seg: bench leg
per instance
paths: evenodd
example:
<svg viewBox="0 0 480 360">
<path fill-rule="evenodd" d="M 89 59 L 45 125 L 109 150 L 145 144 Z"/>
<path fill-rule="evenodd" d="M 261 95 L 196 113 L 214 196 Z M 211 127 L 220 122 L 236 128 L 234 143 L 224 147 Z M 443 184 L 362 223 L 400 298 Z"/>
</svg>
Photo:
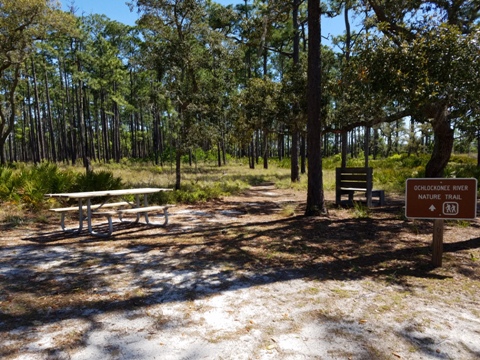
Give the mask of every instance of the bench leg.
<svg viewBox="0 0 480 360">
<path fill-rule="evenodd" d="M 381 190 L 379 194 L 379 198 L 380 206 L 386 205 L 385 204 L 385 194 L 383 190 Z"/>
<path fill-rule="evenodd" d="M 79 224 L 77 229 L 67 229 L 65 225 L 65 220 L 66 212 L 61 212 L 61 227 L 64 232 L 70 232 L 76 234 L 80 234 L 83 229 L 83 221 L 85 218 L 83 214 L 82 202 L 81 198 L 78 203 L 79 209 Z"/>
<path fill-rule="evenodd" d="M 349 206 L 353 206 L 354 202 L 354 191 L 348 191 L 348 204 Z"/>
<path fill-rule="evenodd" d="M 149 214 L 145 213 L 145 219 L 147 224 L 155 226 L 167 226 L 168 224 L 169 219 L 168 215 L 168 207 L 165 207 L 163 210 L 165 219 L 163 223 L 159 223 L 151 222 L 148 217 L 148 215 Z"/>
<path fill-rule="evenodd" d="M 151 225 L 154 226 L 164 226 L 168 225 L 169 220 L 168 207 L 163 207 L 163 212 L 165 219 L 163 223 L 152 222 L 149 217 L 148 213 L 150 212 L 148 211 L 142 211 L 135 214 L 136 218 L 133 220 L 124 220 L 123 218 L 123 214 L 119 213 L 118 215 L 120 219 L 121 222 L 126 223 L 131 223 L 135 224 L 140 222 L 140 217 L 143 216 L 145 220 L 145 224 Z"/>
<path fill-rule="evenodd" d="M 110 237 L 113 232 L 113 224 L 112 217 L 110 214 L 106 214 L 108 222 L 108 232 L 104 233 L 101 233 L 94 231 L 92 227 L 90 225 L 89 232 L 90 234 L 94 236 L 101 237 Z"/>
<path fill-rule="evenodd" d="M 113 231 L 113 227 L 112 216 L 110 215 L 107 216 L 108 220 L 108 224 L 109 232 L 108 230 L 107 236 L 110 236 L 111 235 Z"/>
<path fill-rule="evenodd" d="M 140 217 L 141 213 L 139 213 L 135 214 L 135 220 L 124 220 L 123 218 L 123 214 L 119 213 L 118 215 L 119 219 L 122 223 L 131 223 L 135 224 L 139 222 L 140 221 Z"/>
<path fill-rule="evenodd" d="M 61 214 L 61 227 L 63 231 L 70 231 L 65 228 L 65 214 L 63 211 Z"/>
<path fill-rule="evenodd" d="M 79 223 L 79 227 L 77 229 L 73 228 L 67 229 L 65 225 L 65 217 L 66 213 L 62 211 L 61 216 L 61 227 L 64 232 L 72 233 L 77 234 L 81 232 L 82 230 L 82 222 Z"/>
<path fill-rule="evenodd" d="M 384 190 L 373 190 L 372 193 L 372 197 L 378 197 L 379 201 L 379 206 L 384 206 L 385 204 L 385 194 Z"/>
<path fill-rule="evenodd" d="M 351 203 L 353 203 L 354 192 L 352 191 L 351 190 L 348 194 L 348 201 Z"/>
<path fill-rule="evenodd" d="M 65 217 L 66 213 L 62 211 L 61 216 L 61 227 L 64 232 L 74 233 L 77 234 L 81 232 L 83 228 L 83 225 L 81 221 L 79 223 L 79 227 L 75 229 L 76 228 L 71 228 L 67 229 L 65 225 Z"/>
<path fill-rule="evenodd" d="M 146 213 L 137 213 L 135 215 L 135 219 L 133 220 L 126 219 L 125 221 L 123 218 L 124 214 L 120 213 L 118 214 L 119 220 L 123 223 L 125 223 L 136 224 L 140 222 L 140 216 L 143 214 L 144 214 L 146 221 L 148 220 Z"/>
<path fill-rule="evenodd" d="M 147 224 L 149 223 L 148 214 L 147 212 L 143 213 L 138 213 L 135 214 L 136 218 L 134 221 L 125 220 L 125 222 L 122 218 L 122 216 L 123 215 L 119 214 L 120 221 L 124 222 L 137 223 L 140 221 L 140 216 L 143 214 L 145 221 Z M 137 208 L 141 207 L 140 196 L 138 193 L 136 196 L 135 203 Z M 147 194 L 144 194 L 143 202 L 143 206 L 147 207 L 148 205 L 148 198 Z"/>
<path fill-rule="evenodd" d="M 165 226 L 168 225 L 168 219 L 169 221 L 168 216 L 168 208 L 165 208 L 164 211 L 165 222 L 164 223 Z"/>
</svg>

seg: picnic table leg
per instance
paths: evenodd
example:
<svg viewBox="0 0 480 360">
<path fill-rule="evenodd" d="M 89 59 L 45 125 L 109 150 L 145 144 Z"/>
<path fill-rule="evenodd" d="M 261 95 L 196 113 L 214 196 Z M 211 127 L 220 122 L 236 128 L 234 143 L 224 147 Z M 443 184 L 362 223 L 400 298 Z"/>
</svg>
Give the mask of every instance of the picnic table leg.
<svg viewBox="0 0 480 360">
<path fill-rule="evenodd" d="M 141 207 L 140 198 L 140 194 L 136 194 L 135 197 L 136 198 L 135 203 L 137 208 Z M 136 216 L 136 220 L 134 221 L 135 223 L 139 222 L 140 218 L 140 213 L 137 213 Z"/>
<path fill-rule="evenodd" d="M 79 212 L 79 222 L 78 227 L 77 229 L 71 228 L 73 229 L 67 229 L 65 223 L 65 218 L 66 212 L 62 212 L 61 215 L 61 227 L 64 232 L 79 233 L 82 231 L 83 227 L 83 219 L 84 221 L 82 205 L 83 207 L 82 200 L 80 199 L 78 200 Z"/>
<path fill-rule="evenodd" d="M 144 194 L 144 206 L 147 207 L 148 205 L 148 201 L 147 194 Z M 144 213 L 145 221 L 148 225 L 149 223 L 148 213 L 146 212 Z"/>
<path fill-rule="evenodd" d="M 140 202 L 140 194 L 137 194 L 136 197 L 136 202 L 135 200 L 136 206 L 137 208 L 142 207 L 141 203 Z M 143 205 L 143 206 L 147 207 L 148 205 L 148 203 L 147 194 L 144 194 Z M 137 213 L 135 223 L 138 223 L 140 220 L 141 213 Z M 148 216 L 146 212 L 145 211 L 144 215 L 146 223 L 148 223 Z"/>
<path fill-rule="evenodd" d="M 68 231 L 68 229 L 66 229 L 65 224 L 65 214 L 63 211 L 61 214 L 61 227 L 63 231 Z"/>
<path fill-rule="evenodd" d="M 164 209 L 164 213 L 165 221 L 163 225 L 165 226 L 168 225 L 168 207 L 165 207 Z"/>
<path fill-rule="evenodd" d="M 113 230 L 112 216 L 108 215 L 108 232 L 104 233 L 95 232 L 93 229 L 92 224 L 92 215 L 91 204 L 91 200 L 89 197 L 87 200 L 87 216 L 88 230 L 90 234 L 99 237 L 108 237 L 112 234 Z"/>
<path fill-rule="evenodd" d="M 83 219 L 84 221 L 83 212 L 83 204 L 82 199 L 80 199 L 78 200 L 79 212 L 79 222 L 78 233 L 80 233 L 82 231 L 83 227 Z"/>
<path fill-rule="evenodd" d="M 92 224 L 92 217 L 91 204 L 91 200 L 89 197 L 87 200 L 87 217 L 88 231 L 91 233 L 93 233 Z"/>
</svg>

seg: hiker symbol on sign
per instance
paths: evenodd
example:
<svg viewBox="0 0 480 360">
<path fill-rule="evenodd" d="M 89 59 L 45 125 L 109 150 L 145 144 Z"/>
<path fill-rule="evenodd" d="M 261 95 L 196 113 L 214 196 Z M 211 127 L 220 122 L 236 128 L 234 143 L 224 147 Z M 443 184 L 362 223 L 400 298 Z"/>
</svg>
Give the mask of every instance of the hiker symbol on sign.
<svg viewBox="0 0 480 360">
<path fill-rule="evenodd" d="M 459 206 L 458 203 L 454 202 L 444 202 L 443 205 L 443 214 L 448 215 L 457 215 L 459 211 L 458 210 Z"/>
</svg>

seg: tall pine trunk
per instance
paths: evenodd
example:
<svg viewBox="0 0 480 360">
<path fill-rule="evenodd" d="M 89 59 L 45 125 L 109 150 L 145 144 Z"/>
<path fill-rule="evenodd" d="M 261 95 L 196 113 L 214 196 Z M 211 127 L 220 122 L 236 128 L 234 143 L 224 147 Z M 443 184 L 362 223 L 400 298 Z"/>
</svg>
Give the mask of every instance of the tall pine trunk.
<svg viewBox="0 0 480 360">
<path fill-rule="evenodd" d="M 53 162 L 57 162 L 57 153 L 55 141 L 55 131 L 53 123 L 51 107 L 51 103 L 49 87 L 48 75 L 46 67 L 46 65 L 44 70 L 45 72 L 44 77 L 45 75 L 45 86 L 47 109 L 47 115 L 46 113 L 48 123 L 51 147 L 51 154 Z"/>
<path fill-rule="evenodd" d="M 307 140 L 308 172 L 308 188 L 307 193 L 306 216 L 313 216 L 326 214 L 326 208 L 324 199 L 322 167 L 321 138 L 321 79 L 321 54 L 320 56 L 321 42 L 320 0 L 308 0 L 308 71 L 308 93 L 307 97 L 308 105 Z"/>
<path fill-rule="evenodd" d="M 302 134 L 300 137 L 300 160 L 301 158 L 300 164 L 300 168 L 301 174 L 305 174 L 306 172 L 306 141 L 305 134 Z"/>
<path fill-rule="evenodd" d="M 86 130 L 84 113 L 83 96 L 83 80 L 79 79 L 78 82 L 76 95 L 77 109 L 77 122 L 79 131 L 78 133 L 79 137 L 80 155 L 83 161 L 83 164 L 87 172 L 89 171 L 89 163 L 87 146 L 86 141 Z M 82 69 L 81 63 L 79 59 L 77 59 L 77 70 L 81 73 Z"/>
<path fill-rule="evenodd" d="M 294 124 L 292 132 L 292 140 L 291 163 L 291 182 L 296 182 L 300 181 L 298 160 L 299 155 L 298 151 L 299 147 L 299 132 L 296 118 Z M 293 0 L 293 8 L 292 17 L 294 34 L 293 49 L 293 59 L 294 67 L 300 66 L 299 61 L 299 48 L 300 36 L 299 31 L 298 16 L 299 0 Z M 298 113 L 298 104 L 294 104 L 294 107 L 297 111 L 294 111 L 294 116 L 296 117 L 300 115 Z"/>
<path fill-rule="evenodd" d="M 31 96 L 30 83 L 29 81 L 26 81 L 27 94 L 28 108 L 28 116 L 30 125 L 29 134 L 29 139 L 31 154 L 31 160 L 36 164 L 40 162 L 39 156 L 38 145 L 36 141 L 35 130 L 36 132 L 36 126 L 33 113 Z"/>
<path fill-rule="evenodd" d="M 43 122 L 41 117 L 40 106 L 40 102 L 38 90 L 36 71 L 35 63 L 33 57 L 31 60 L 32 70 L 33 86 L 35 103 L 34 110 L 37 131 L 35 140 L 38 145 L 38 159 L 41 163 L 45 158 L 45 144 L 44 135 Z"/>
<path fill-rule="evenodd" d="M 113 123 L 112 130 L 113 134 L 112 138 L 113 142 L 113 154 L 115 162 L 119 163 L 121 159 L 120 138 L 120 116 L 118 104 L 115 99 L 113 102 Z M 117 84 L 118 83 L 114 82 L 113 87 L 113 91 L 116 96 L 117 93 Z"/>
<path fill-rule="evenodd" d="M 266 129 L 263 134 L 263 142 L 264 146 L 263 151 L 263 167 L 264 169 L 268 169 L 269 150 L 269 139 L 268 132 Z"/>
<path fill-rule="evenodd" d="M 104 89 L 101 89 L 100 96 L 100 113 L 102 128 L 102 136 L 104 151 L 104 161 L 107 162 L 111 159 L 110 150 L 109 137 L 109 133 L 108 129 L 109 129 L 105 107 L 106 106 L 105 91 Z"/>
<path fill-rule="evenodd" d="M 477 132 L 477 167 L 479 167 L 480 169 L 480 129 L 478 129 Z"/>
</svg>

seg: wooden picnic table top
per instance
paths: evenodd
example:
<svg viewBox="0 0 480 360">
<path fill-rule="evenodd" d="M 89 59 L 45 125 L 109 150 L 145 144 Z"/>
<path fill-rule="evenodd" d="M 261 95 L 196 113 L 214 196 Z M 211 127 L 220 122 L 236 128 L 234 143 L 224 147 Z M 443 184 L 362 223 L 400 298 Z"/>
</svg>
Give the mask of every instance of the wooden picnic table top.
<svg viewBox="0 0 480 360">
<path fill-rule="evenodd" d="M 132 195 L 147 194 L 159 192 L 164 191 L 173 191 L 169 188 L 133 188 L 131 189 L 105 190 L 99 191 L 76 192 L 66 193 L 59 193 L 45 194 L 46 197 L 53 197 L 74 198 L 79 199 L 83 198 L 102 197 L 115 196 Z"/>
</svg>

